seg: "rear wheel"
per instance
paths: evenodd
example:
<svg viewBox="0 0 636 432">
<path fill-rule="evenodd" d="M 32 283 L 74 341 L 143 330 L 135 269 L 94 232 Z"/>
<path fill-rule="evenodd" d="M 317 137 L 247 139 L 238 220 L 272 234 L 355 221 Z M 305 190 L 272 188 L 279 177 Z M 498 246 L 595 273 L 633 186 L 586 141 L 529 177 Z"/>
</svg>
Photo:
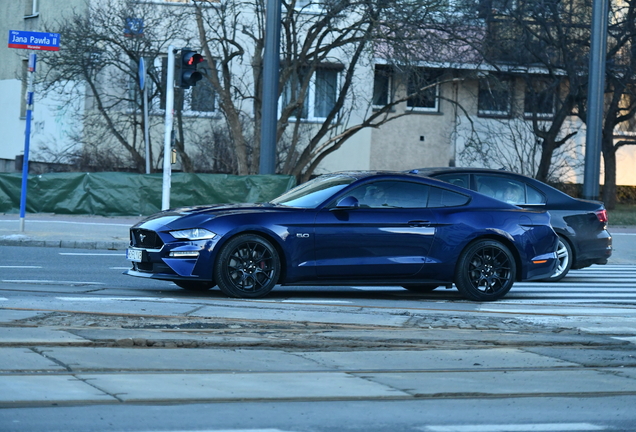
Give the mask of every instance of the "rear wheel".
<svg viewBox="0 0 636 432">
<path fill-rule="evenodd" d="M 509 249 L 499 241 L 491 240 L 479 240 L 467 247 L 460 256 L 455 273 L 455 283 L 460 293 L 467 299 L 477 301 L 492 301 L 503 297 L 511 288 L 516 277 L 516 266 L 514 258 Z"/>
<path fill-rule="evenodd" d="M 206 291 L 214 286 L 214 282 L 194 281 L 173 281 L 179 287 L 189 291 Z"/>
<path fill-rule="evenodd" d="M 274 287 L 280 275 L 280 261 L 278 253 L 271 243 L 259 235 L 249 234 L 244 234 L 231 239 L 220 251 L 215 267 L 215 277 L 222 292 L 231 297 L 250 298 L 258 298 L 267 295 Z"/>
<path fill-rule="evenodd" d="M 558 264 L 554 274 L 548 278 L 543 280 L 547 282 L 555 282 L 559 281 L 565 277 L 568 273 L 571 268 L 573 259 L 573 255 L 572 250 L 567 240 L 560 236 L 559 235 L 559 239 L 557 251 L 557 256 Z"/>
</svg>

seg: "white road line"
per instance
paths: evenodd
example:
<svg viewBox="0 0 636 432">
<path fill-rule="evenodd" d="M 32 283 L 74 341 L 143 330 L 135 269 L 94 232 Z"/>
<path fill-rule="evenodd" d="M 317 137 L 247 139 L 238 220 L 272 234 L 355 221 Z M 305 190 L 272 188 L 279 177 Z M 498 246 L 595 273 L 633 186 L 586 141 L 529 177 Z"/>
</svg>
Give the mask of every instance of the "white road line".
<svg viewBox="0 0 636 432">
<path fill-rule="evenodd" d="M 57 300 L 65 301 L 84 302 L 95 302 L 118 301 L 138 301 L 161 302 L 173 302 L 178 300 L 171 298 L 162 298 L 140 297 L 56 297 Z"/>
<path fill-rule="evenodd" d="M 41 284 L 70 285 L 104 285 L 104 283 L 95 282 L 79 281 L 66 281 L 44 280 L 2 280 L 2 282 L 7 283 L 26 283 Z"/>
<path fill-rule="evenodd" d="M 430 432 L 553 432 L 566 431 L 570 432 L 579 431 L 597 431 L 606 430 L 606 428 L 601 426 L 588 423 L 546 423 L 542 424 L 505 424 L 477 425 L 425 426 L 418 428 L 423 431 Z"/>
<path fill-rule="evenodd" d="M 60 255 L 71 256 L 117 256 L 121 257 L 126 255 L 123 253 L 59 253 Z"/>
<path fill-rule="evenodd" d="M 8 298 L 4 298 L 0 297 L 0 301 L 8 301 Z"/>
<path fill-rule="evenodd" d="M 103 226 L 116 226 L 129 227 L 132 225 L 128 224 L 105 223 L 87 222 L 65 221 L 48 221 L 32 220 L 28 220 L 28 224 L 35 223 L 50 223 L 67 224 L 80 225 Z M 0 220 L 0 222 L 6 222 L 13 223 L 20 222 L 17 220 Z"/>
<path fill-rule="evenodd" d="M 4 268 L 9 269 L 9 268 L 14 269 L 36 269 L 43 268 L 40 266 L 0 266 L 0 268 Z"/>
</svg>

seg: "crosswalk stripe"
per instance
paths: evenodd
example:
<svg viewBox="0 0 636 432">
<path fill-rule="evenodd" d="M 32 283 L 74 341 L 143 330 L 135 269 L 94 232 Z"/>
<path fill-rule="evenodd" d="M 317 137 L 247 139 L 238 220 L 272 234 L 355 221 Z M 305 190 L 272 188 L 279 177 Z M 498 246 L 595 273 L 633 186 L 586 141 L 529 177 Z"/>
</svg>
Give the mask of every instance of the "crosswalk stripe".
<svg viewBox="0 0 636 432">
<path fill-rule="evenodd" d="M 570 432 L 585 431 L 599 431 L 607 429 L 598 425 L 587 423 L 546 423 L 542 424 L 539 423 L 535 424 L 504 424 L 474 425 L 424 426 L 417 429 L 427 432 L 553 432 L 566 431 Z"/>
</svg>

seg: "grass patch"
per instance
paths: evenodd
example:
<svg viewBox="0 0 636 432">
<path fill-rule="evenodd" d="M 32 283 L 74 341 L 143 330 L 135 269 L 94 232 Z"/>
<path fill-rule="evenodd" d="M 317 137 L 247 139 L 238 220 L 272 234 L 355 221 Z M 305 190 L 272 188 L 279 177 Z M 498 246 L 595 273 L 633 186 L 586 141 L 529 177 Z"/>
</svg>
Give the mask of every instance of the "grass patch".
<svg viewBox="0 0 636 432">
<path fill-rule="evenodd" d="M 636 225 L 636 204 L 617 204 L 615 209 L 608 212 L 609 226 Z"/>
</svg>

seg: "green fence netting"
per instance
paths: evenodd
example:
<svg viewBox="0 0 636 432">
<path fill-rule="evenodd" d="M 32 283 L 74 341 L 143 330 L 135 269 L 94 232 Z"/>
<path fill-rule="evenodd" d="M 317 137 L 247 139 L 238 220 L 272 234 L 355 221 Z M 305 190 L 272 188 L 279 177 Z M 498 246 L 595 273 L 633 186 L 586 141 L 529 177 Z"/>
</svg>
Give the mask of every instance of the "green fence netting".
<svg viewBox="0 0 636 432">
<path fill-rule="evenodd" d="M 55 173 L 29 176 L 27 187 L 27 213 L 86 214 L 108 216 L 119 216 L 148 215 L 160 211 L 161 207 L 163 178 L 161 174 L 142 174 L 107 172 L 103 173 Z M 171 179 L 171 190 L 170 203 L 173 208 L 177 207 L 207 204 L 234 203 L 265 202 L 281 194 L 297 184 L 293 176 L 269 175 L 240 176 L 217 174 L 205 174 L 173 173 Z M 18 213 L 20 207 L 21 183 L 22 174 L 0 174 L 0 213 Z"/>
</svg>

